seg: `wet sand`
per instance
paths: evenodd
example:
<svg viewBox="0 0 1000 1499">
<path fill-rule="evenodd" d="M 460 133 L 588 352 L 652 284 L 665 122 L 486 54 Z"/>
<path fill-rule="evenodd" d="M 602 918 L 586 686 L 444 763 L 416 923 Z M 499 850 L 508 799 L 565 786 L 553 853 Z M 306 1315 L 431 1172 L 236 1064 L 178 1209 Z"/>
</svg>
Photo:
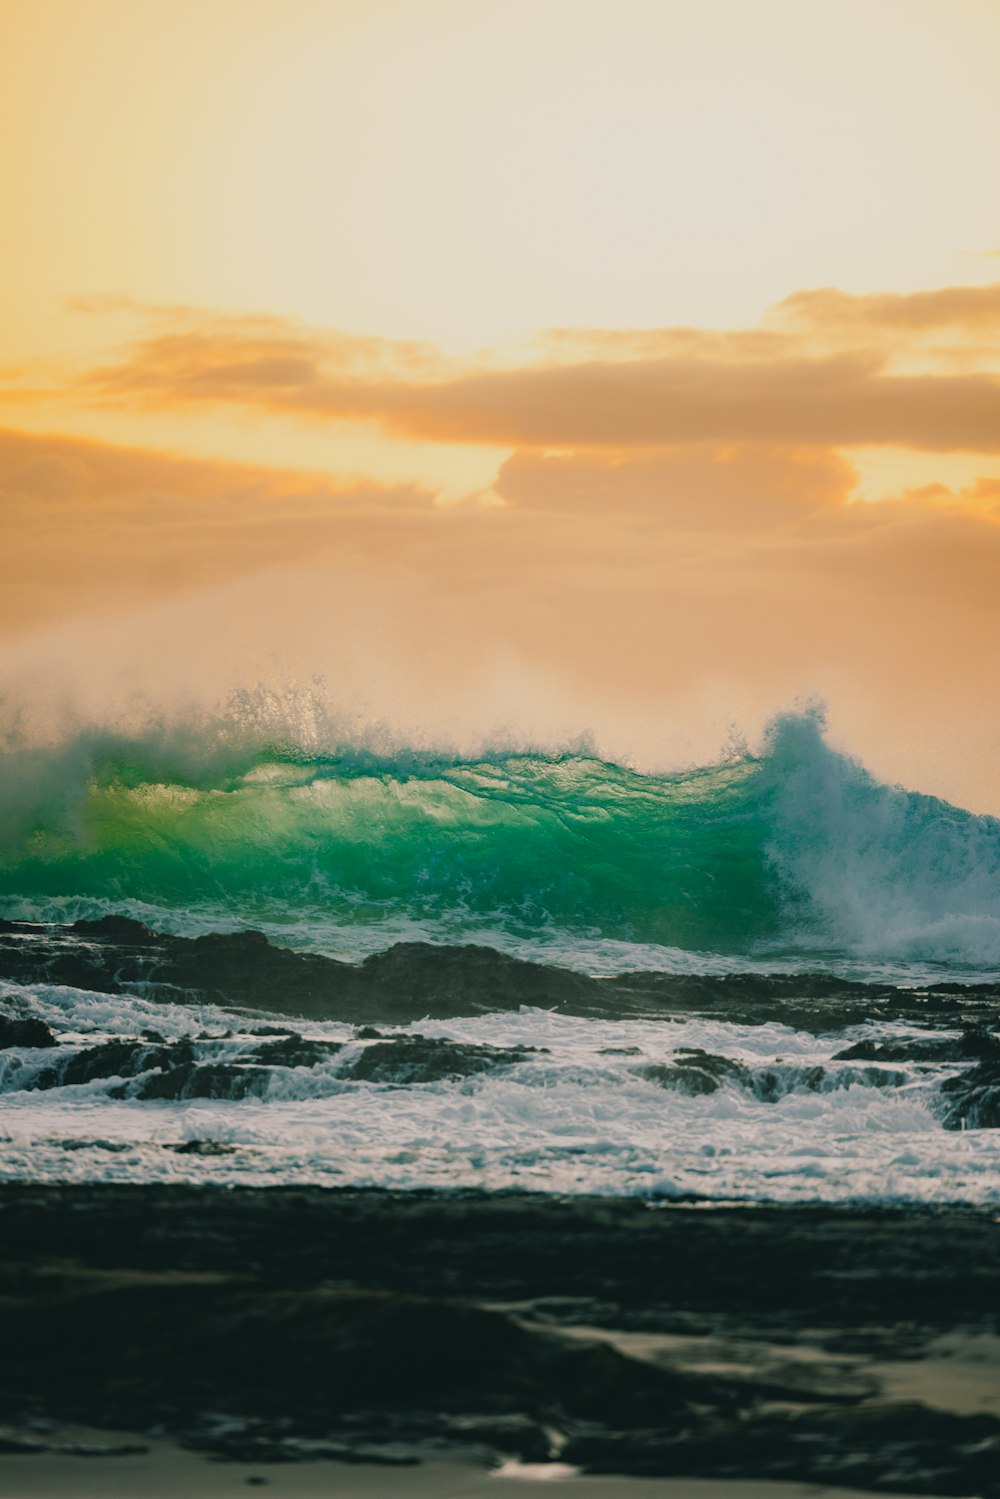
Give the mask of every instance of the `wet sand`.
<svg viewBox="0 0 1000 1499">
<path fill-rule="evenodd" d="M 413 1468 L 389 1469 L 376 1465 L 345 1466 L 326 1462 L 303 1463 L 279 1468 L 209 1462 L 166 1441 L 153 1441 L 146 1454 L 119 1458 L 82 1458 L 51 1455 L 24 1457 L 0 1456 L 0 1490 L 7 1499 L 157 1499 L 184 1494 L 189 1499 L 235 1499 L 257 1491 L 276 1499 L 477 1499 L 522 1499 L 558 1493 L 561 1499 L 868 1499 L 872 1491 L 766 1481 L 674 1478 L 656 1479 L 581 1476 L 565 1477 L 554 1464 L 550 1478 L 535 1476 L 537 1469 L 486 1472 L 462 1461 L 432 1461 Z"/>
</svg>

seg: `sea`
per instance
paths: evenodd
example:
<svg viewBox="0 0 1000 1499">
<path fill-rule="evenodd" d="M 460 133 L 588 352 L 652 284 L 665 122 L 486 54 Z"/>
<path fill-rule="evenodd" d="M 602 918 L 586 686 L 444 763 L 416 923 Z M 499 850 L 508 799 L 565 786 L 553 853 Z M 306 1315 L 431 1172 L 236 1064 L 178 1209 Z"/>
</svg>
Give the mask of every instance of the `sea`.
<svg viewBox="0 0 1000 1499">
<path fill-rule="evenodd" d="M 181 1182 L 606 1194 L 650 1200 L 997 1204 L 1000 1196 L 1000 821 L 879 781 L 827 741 L 821 715 L 810 710 L 774 718 L 757 750 L 736 745 L 716 763 L 656 775 L 605 760 L 582 744 L 554 753 L 501 744 L 466 755 L 396 743 L 337 743 L 318 734 L 274 736 L 237 715 L 139 732 L 83 730 L 29 747 L 11 736 L 0 756 L 0 1114 L 0 1178 L 36 1182 Z M 394 985 L 411 1012 L 326 1017 L 299 1003 L 294 975 L 261 1005 L 230 1002 L 197 973 L 198 938 L 257 931 L 271 948 L 362 966 L 395 949 Z M 506 989 L 467 987 L 468 1004 L 418 1007 L 435 962 L 473 948 L 543 967 L 528 993 L 512 964 Z M 114 962 L 115 916 L 188 944 L 194 976 L 181 988 Z M 73 983 L 52 953 L 91 949 L 99 931 L 104 976 Z M 605 982 L 598 1006 L 564 1005 L 554 975 L 570 973 Z M 615 1005 L 625 975 L 650 1001 Z M 424 975 L 409 994 L 408 963 Z"/>
</svg>

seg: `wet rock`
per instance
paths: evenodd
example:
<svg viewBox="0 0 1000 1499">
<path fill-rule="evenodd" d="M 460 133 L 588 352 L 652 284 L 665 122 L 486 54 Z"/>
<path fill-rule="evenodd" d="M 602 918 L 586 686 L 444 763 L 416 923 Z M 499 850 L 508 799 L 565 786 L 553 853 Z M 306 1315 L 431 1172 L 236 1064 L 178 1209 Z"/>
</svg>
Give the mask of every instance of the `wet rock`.
<svg viewBox="0 0 1000 1499">
<path fill-rule="evenodd" d="M 543 1463 L 553 1456 L 551 1436 L 539 1422 L 521 1414 L 495 1415 L 474 1413 L 470 1415 L 434 1416 L 424 1424 L 424 1434 L 462 1446 L 469 1444 L 485 1448 L 502 1457 L 513 1457 L 525 1463 Z"/>
<path fill-rule="evenodd" d="M 343 1042 L 307 1039 L 293 1034 L 282 1039 L 273 1041 L 256 1048 L 252 1055 L 254 1060 L 262 1065 L 273 1067 L 314 1067 L 343 1051 Z"/>
<path fill-rule="evenodd" d="M 504 1048 L 455 1042 L 444 1039 L 413 1035 L 367 1045 L 357 1058 L 345 1069 L 343 1075 L 354 1080 L 406 1086 L 470 1076 L 517 1064 L 533 1053 L 533 1048 Z"/>
<path fill-rule="evenodd" d="M 52 1064 L 39 1072 L 30 1086 L 35 1089 L 43 1089 L 79 1085 L 110 1078 L 134 1078 L 150 1070 L 192 1065 L 195 1054 L 192 1043 L 184 1041 L 161 1046 L 133 1040 L 115 1040 L 71 1054 L 54 1058 Z"/>
<path fill-rule="evenodd" d="M 751 1076 L 749 1069 L 736 1061 L 695 1048 L 682 1048 L 677 1051 L 673 1063 L 649 1064 L 635 1069 L 636 1074 L 665 1088 L 692 1096 L 711 1094 L 725 1083 L 745 1088 L 750 1086 Z"/>
<path fill-rule="evenodd" d="M 670 1373 L 629 1360 L 603 1344 L 568 1344 L 541 1331 L 529 1331 L 503 1315 L 463 1303 L 355 1290 L 249 1290 L 234 1284 L 147 1276 L 141 1285 L 124 1276 L 59 1296 L 46 1286 L 32 1304 L 6 1311 L 5 1335 L 19 1350 L 18 1367 L 6 1369 L 21 1401 L 44 1395 L 70 1416 L 106 1424 L 131 1424 L 216 1410 L 268 1417 L 293 1413 L 299 1430 L 326 1429 L 348 1411 L 430 1409 L 445 1413 L 540 1415 L 559 1408 L 588 1419 L 607 1412 L 616 1423 L 647 1422 L 687 1408 L 682 1381 Z"/>
<path fill-rule="evenodd" d="M 0 1013 L 0 1050 L 11 1048 L 51 1048 L 58 1044 L 56 1036 L 48 1025 L 38 1018 L 13 1016 Z"/>
<path fill-rule="evenodd" d="M 181 1002 L 193 1000 L 362 1025 L 407 1023 L 426 1017 L 449 1018 L 532 1005 L 583 1016 L 659 1018 L 695 1014 L 722 1017 L 733 1023 L 779 1022 L 819 1034 L 871 1020 L 903 1019 L 933 1028 L 981 1028 L 995 1023 L 1000 1005 L 1000 986 L 939 983 L 922 991 L 848 981 L 824 974 L 742 974 L 702 975 L 643 972 L 600 978 L 523 960 L 484 946 L 402 943 L 355 964 L 273 946 L 262 933 L 250 930 L 188 938 L 157 932 L 130 918 L 110 917 L 62 926 L 10 922 L 0 923 L 0 975 L 19 982 L 48 982 L 113 993 L 139 988 L 146 997 Z"/>
<path fill-rule="evenodd" d="M 49 1450 L 60 1455 L 90 1458 L 124 1457 L 148 1454 L 149 1448 L 146 1444 L 133 1442 L 114 1443 L 98 1442 L 61 1442 L 51 1446 Z"/>
<path fill-rule="evenodd" d="M 411 1458 L 447 1445 L 488 1464 L 499 1454 L 537 1463 L 558 1456 L 597 1472 L 771 1479 L 920 1494 L 995 1494 L 1000 1422 L 881 1400 L 863 1362 L 918 1355 L 934 1329 L 990 1326 L 1000 1299 L 995 1214 L 968 1209 L 658 1205 L 594 1198 L 566 1200 L 528 1193 L 392 1193 L 299 1188 L 53 1187 L 0 1184 L 0 1411 L 10 1426 L 24 1410 L 137 1431 L 155 1422 L 216 1454 L 281 1463 L 321 1454 L 344 1461 Z M 839 1339 L 850 1359 L 825 1353 Z"/>
<path fill-rule="evenodd" d="M 261 1095 L 266 1089 L 271 1068 L 311 1067 L 341 1052 L 344 1043 L 332 1041 L 312 1041 L 291 1033 L 248 1050 L 229 1061 L 218 1058 L 218 1037 L 208 1036 L 156 1044 L 124 1038 L 74 1052 L 68 1046 L 26 1084 L 31 1089 L 48 1089 L 104 1081 L 109 1082 L 108 1096 L 117 1099 L 185 1099 L 202 1098 L 235 1099 Z"/>
<path fill-rule="evenodd" d="M 300 1285 L 335 1280 L 435 1295 L 458 1294 L 491 1302 L 543 1301 L 547 1309 L 565 1304 L 570 1320 L 684 1333 L 713 1329 L 719 1317 L 737 1318 L 766 1336 L 796 1341 L 802 1328 L 840 1329 L 843 1338 L 879 1331 L 879 1357 L 890 1359 L 894 1339 L 912 1356 L 913 1327 L 951 1328 L 994 1321 L 1000 1302 L 1000 1228 L 992 1211 L 964 1207 L 918 1210 L 858 1205 L 756 1205 L 693 1210 L 690 1206 L 582 1196 L 560 1199 L 537 1193 L 460 1191 L 431 1193 L 298 1187 L 233 1190 L 176 1184 L 66 1186 L 0 1182 L 0 1253 L 22 1262 L 75 1259 L 99 1266 L 139 1265 L 161 1269 L 190 1264 L 237 1273 L 253 1262 L 266 1278 Z"/>
<path fill-rule="evenodd" d="M 143 1455 L 150 1451 L 147 1445 L 133 1442 L 113 1443 L 102 1441 L 61 1440 L 58 1436 L 14 1426 L 2 1426 L 0 1430 L 0 1454 L 25 1455 L 31 1454 L 52 1453 L 64 1456 L 104 1458 L 111 1457 Z"/>
<path fill-rule="evenodd" d="M 798 1089 L 815 1092 L 820 1091 L 826 1079 L 826 1071 L 821 1065 L 806 1068 L 798 1067 L 765 1068 L 754 1070 L 750 1080 L 750 1085 L 755 1095 L 763 1102 L 773 1102 Z"/>
<path fill-rule="evenodd" d="M 853 1086 L 881 1088 L 903 1086 L 909 1079 L 905 1072 L 878 1067 L 828 1069 L 821 1065 L 802 1067 L 784 1065 L 753 1070 L 751 1082 L 752 1091 L 763 1102 L 775 1102 L 793 1092 L 799 1091 L 816 1092 L 832 1091 Z"/>
<path fill-rule="evenodd" d="M 47 1445 L 44 1439 L 38 1435 L 8 1426 L 0 1426 L 0 1454 L 7 1455 L 23 1455 L 43 1452 L 47 1450 Z"/>
<path fill-rule="evenodd" d="M 895 1038 L 879 1043 L 872 1040 L 860 1041 L 837 1053 L 834 1060 L 895 1061 L 907 1061 L 937 1063 L 1000 1059 L 1000 1039 L 985 1028 L 964 1031 L 958 1038 L 916 1037 Z"/>
<path fill-rule="evenodd" d="M 332 1431 L 321 1436 L 296 1434 L 287 1419 L 246 1418 L 228 1415 L 203 1419 L 195 1426 L 177 1433 L 181 1445 L 225 1461 L 268 1465 L 323 1460 L 391 1466 L 414 1466 L 420 1459 L 413 1448 L 387 1434 L 384 1420 L 370 1432 L 366 1429 L 344 1433 Z M 266 1484 L 267 1478 L 257 1477 L 245 1481 Z"/>
<path fill-rule="evenodd" d="M 754 1414 L 753 1420 L 734 1422 L 710 1420 L 695 1430 L 585 1433 L 569 1440 L 562 1458 L 592 1473 L 620 1473 L 650 1477 L 684 1475 L 720 1478 L 791 1480 L 803 1483 L 842 1485 L 881 1491 L 934 1495 L 993 1494 L 1000 1450 L 1000 1421 L 991 1416 L 960 1416 L 919 1405 L 872 1404 L 847 1411 L 843 1409 Z"/>
<path fill-rule="evenodd" d="M 129 1091 L 129 1096 L 145 1100 L 176 1100 L 209 1099 L 234 1101 L 253 1096 L 260 1097 L 267 1090 L 270 1070 L 258 1066 L 220 1062 L 185 1062 L 162 1071 L 149 1073 L 139 1078 Z"/>
<path fill-rule="evenodd" d="M 939 1095 L 945 1104 L 942 1121 L 947 1129 L 958 1130 L 965 1128 L 1000 1128 L 1000 1061 L 986 1061 L 960 1075 L 949 1079 L 942 1084 Z"/>
<path fill-rule="evenodd" d="M 193 1139 L 177 1144 L 169 1144 L 166 1148 L 180 1155 L 194 1155 L 208 1157 L 216 1157 L 235 1154 L 235 1147 L 217 1140 Z"/>
</svg>

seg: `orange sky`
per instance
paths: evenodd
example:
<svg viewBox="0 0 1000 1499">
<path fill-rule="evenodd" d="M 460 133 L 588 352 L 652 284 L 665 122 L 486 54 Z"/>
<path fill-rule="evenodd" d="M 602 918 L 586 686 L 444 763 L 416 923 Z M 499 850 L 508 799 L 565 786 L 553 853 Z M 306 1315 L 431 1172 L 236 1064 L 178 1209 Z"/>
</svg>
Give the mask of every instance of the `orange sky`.
<svg viewBox="0 0 1000 1499">
<path fill-rule="evenodd" d="M 828 702 L 832 734 L 884 776 L 1000 813 L 996 642 L 1000 635 L 1000 204 L 989 177 L 1000 143 L 1000 10 L 987 0 L 763 1 L 527 0 L 198 0 L 0 0 L 0 180 L 9 228 L 0 244 L 0 686 L 22 725 L 62 708 L 119 717 L 142 702 L 204 701 L 244 684 L 317 680 L 344 711 L 425 738 L 593 736 L 599 749 L 653 766 L 710 758 L 734 724 L 753 736 L 771 712 L 817 695 Z"/>
</svg>

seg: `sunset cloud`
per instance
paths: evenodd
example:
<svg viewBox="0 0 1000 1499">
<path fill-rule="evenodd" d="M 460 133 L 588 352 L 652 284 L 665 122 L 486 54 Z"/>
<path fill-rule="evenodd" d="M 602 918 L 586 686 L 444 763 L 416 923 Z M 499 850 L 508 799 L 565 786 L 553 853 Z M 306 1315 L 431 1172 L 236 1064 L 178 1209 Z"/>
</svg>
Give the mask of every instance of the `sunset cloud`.
<svg viewBox="0 0 1000 1499">
<path fill-rule="evenodd" d="M 849 462 L 832 451 L 765 447 L 760 445 L 720 447 L 691 444 L 630 454 L 540 454 L 531 450 L 518 451 L 502 466 L 494 489 L 509 504 L 559 513 L 602 512 L 608 516 L 638 513 L 657 518 L 662 524 L 686 530 L 723 529 L 771 529 L 797 523 L 819 507 L 842 504 L 857 480 Z"/>
<path fill-rule="evenodd" d="M 776 320 L 812 329 L 834 329 L 840 332 L 890 334 L 945 329 L 959 330 L 975 335 L 1000 327 L 1000 282 L 988 285 L 950 287 L 912 293 L 884 293 L 872 295 L 852 295 L 832 287 L 797 292 L 780 302 L 772 312 Z"/>
<path fill-rule="evenodd" d="M 724 331 L 677 329 L 614 333 L 562 331 L 544 343 L 541 358 L 504 366 L 455 365 L 428 346 L 305 329 L 270 318 L 202 318 L 184 309 L 178 327 L 140 340 L 123 357 L 84 376 L 77 393 L 90 401 L 169 409 L 221 405 L 316 421 L 376 423 L 385 432 L 411 440 L 520 447 L 631 447 L 705 442 L 830 447 L 889 445 L 936 452 L 1000 452 L 1000 370 L 935 368 L 903 373 L 890 365 L 902 334 L 954 329 L 980 340 L 1000 321 L 1000 285 L 899 296 L 854 297 L 834 290 L 799 292 L 778 306 L 774 317 L 799 332 L 793 336 L 763 329 Z M 823 352 L 826 336 L 835 337 L 838 347 Z"/>
<path fill-rule="evenodd" d="M 342 560 L 354 552 L 352 517 L 364 516 L 367 533 L 380 532 L 398 516 L 431 511 L 434 497 L 416 485 L 385 486 L 347 478 L 337 481 L 313 474 L 197 460 L 58 437 L 36 437 L 0 431 L 0 516 L 5 544 L 0 553 L 0 634 L 19 635 L 64 616 L 94 610 L 115 612 L 149 599 L 209 585 L 274 567 L 298 564 L 326 548 L 339 550 Z"/>
</svg>

